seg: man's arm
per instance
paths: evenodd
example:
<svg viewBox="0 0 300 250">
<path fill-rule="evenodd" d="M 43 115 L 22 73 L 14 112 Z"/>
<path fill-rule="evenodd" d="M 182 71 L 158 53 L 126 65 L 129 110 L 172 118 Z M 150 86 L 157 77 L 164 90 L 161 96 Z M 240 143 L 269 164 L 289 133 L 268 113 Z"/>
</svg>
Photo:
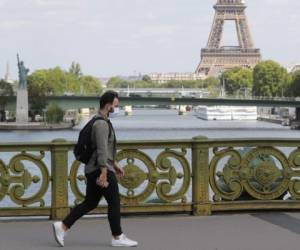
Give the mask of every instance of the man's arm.
<svg viewBox="0 0 300 250">
<path fill-rule="evenodd" d="M 107 168 L 108 152 L 108 144 L 109 128 L 107 122 L 103 121 L 99 121 L 95 123 L 95 138 L 97 149 L 97 165 L 101 168 Z"/>
</svg>

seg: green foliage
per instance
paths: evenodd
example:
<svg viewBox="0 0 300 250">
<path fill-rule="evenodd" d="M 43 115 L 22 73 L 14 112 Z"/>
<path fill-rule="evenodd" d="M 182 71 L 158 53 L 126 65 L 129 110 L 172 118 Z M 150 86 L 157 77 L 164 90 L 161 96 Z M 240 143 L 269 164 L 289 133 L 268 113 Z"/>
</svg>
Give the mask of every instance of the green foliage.
<svg viewBox="0 0 300 250">
<path fill-rule="evenodd" d="M 276 62 L 270 60 L 268 61 L 263 61 L 257 64 L 254 69 L 253 74 L 253 95 L 258 96 L 266 96 L 270 97 L 281 96 L 285 92 L 289 85 L 290 78 L 288 73 L 286 69 L 281 66 Z"/>
<path fill-rule="evenodd" d="M 129 87 L 134 88 L 154 88 L 154 87 L 156 84 L 152 82 L 149 82 L 141 80 L 136 80 L 138 81 L 129 82 Z"/>
<path fill-rule="evenodd" d="M 145 75 L 144 75 L 142 79 L 144 82 L 152 82 L 151 78 L 149 77 L 151 76 Z"/>
<path fill-rule="evenodd" d="M 50 104 L 47 109 L 46 115 L 48 124 L 49 123 L 59 123 L 63 121 L 64 112 L 58 105 L 54 104 Z"/>
<path fill-rule="evenodd" d="M 296 97 L 300 97 L 300 70 L 299 70 L 295 71 L 295 72 L 291 74 L 291 82 L 289 87 L 287 91 L 288 95 L 291 96 Z"/>
<path fill-rule="evenodd" d="M 160 84 L 160 87 L 163 88 L 183 88 L 181 87 L 186 88 L 195 88 L 197 84 L 197 81 L 178 81 L 172 80 L 170 81 L 169 81 L 165 83 Z"/>
<path fill-rule="evenodd" d="M 4 96 L 12 96 L 13 94 L 13 89 L 12 85 L 4 80 L 0 80 L 0 97 L 1 95 Z"/>
<path fill-rule="evenodd" d="M 27 82 L 28 80 L 28 89 L 29 99 L 30 109 L 35 112 L 31 112 L 32 119 L 34 120 L 34 115 L 36 114 L 40 114 L 41 116 L 43 109 L 47 106 L 46 95 L 53 92 L 52 88 L 54 87 L 50 84 L 54 84 L 48 80 L 48 71 L 42 70 L 37 70 L 32 74 L 28 77 Z M 49 82 L 51 83 L 47 84 Z"/>
<path fill-rule="evenodd" d="M 108 89 L 109 88 L 128 88 L 126 87 L 133 88 L 153 88 L 159 84 L 154 83 L 150 80 L 146 78 L 147 81 L 143 80 L 129 81 L 127 81 L 118 77 L 111 77 L 107 84 Z"/>
<path fill-rule="evenodd" d="M 79 80 L 81 88 L 81 94 L 84 95 L 100 95 L 102 92 L 102 86 L 100 80 L 94 77 L 90 76 L 83 76 L 79 78 Z"/>
<path fill-rule="evenodd" d="M 59 66 L 54 68 L 37 70 L 28 76 L 28 87 L 30 108 L 34 111 L 34 114 L 42 114 L 42 110 L 47 106 L 47 102 L 45 97 L 49 95 L 63 95 L 66 93 L 71 93 L 75 95 L 97 95 L 101 94 L 102 90 L 101 82 L 97 78 L 90 76 L 82 76 L 78 77 L 79 74 L 72 73 L 62 70 Z"/>
<path fill-rule="evenodd" d="M 201 81 L 202 83 L 201 82 L 201 87 L 206 88 L 219 88 L 220 84 L 220 80 L 218 78 L 214 77 L 209 77 Z M 198 87 L 200 87 L 199 84 Z M 203 83 L 203 87 L 202 85 Z"/>
<path fill-rule="evenodd" d="M 238 67 L 231 69 L 224 72 L 221 77 L 222 78 L 224 79 L 225 85 L 226 93 L 230 95 L 235 95 L 241 89 L 246 89 L 244 88 L 252 89 L 253 81 L 253 74 L 252 70 L 248 69 L 245 69 Z"/>
<path fill-rule="evenodd" d="M 29 84 L 28 87 L 29 97 L 30 109 L 34 111 L 34 114 L 42 114 L 43 108 L 44 110 L 47 105 L 45 90 L 42 88 L 45 86 Z M 32 118 L 34 118 L 33 116 Z"/>
<path fill-rule="evenodd" d="M 28 78 L 28 86 L 30 87 L 31 86 L 33 90 L 36 87 L 40 87 L 40 90 L 44 92 L 42 93 L 45 95 L 62 95 L 65 91 L 69 91 L 74 90 L 74 83 L 70 82 L 72 81 L 78 81 L 74 75 L 64 72 L 61 68 L 57 67 L 56 67 L 52 69 L 46 69 L 38 70 L 32 73 Z M 79 85 L 78 87 L 78 92 L 79 90 Z"/>
<path fill-rule="evenodd" d="M 146 75 L 147 76 L 144 76 L 142 80 L 132 81 L 127 81 L 122 79 L 118 77 L 114 77 L 110 78 L 107 84 L 108 89 L 109 88 L 128 88 L 126 87 L 133 88 L 186 88 L 207 88 L 210 86 L 216 87 L 215 86 L 219 85 L 219 81 L 217 78 L 211 77 L 204 80 L 188 81 L 174 81 L 174 80 L 166 82 L 161 84 L 151 81 L 150 77 Z"/>
<path fill-rule="evenodd" d="M 74 75 L 78 78 L 82 76 L 83 75 L 80 64 L 75 62 L 72 62 L 71 66 L 69 70 L 69 73 Z"/>
<path fill-rule="evenodd" d="M 110 78 L 107 84 L 107 87 L 110 88 L 127 88 L 129 84 L 131 83 L 118 77 L 113 77 L 111 78 Z"/>
<path fill-rule="evenodd" d="M 12 96 L 13 94 L 13 88 L 11 84 L 6 82 L 7 81 L 1 80 L 0 81 L 0 97 L 3 96 Z M 5 106 L 7 102 L 5 98 L 0 98 L 0 104 L 1 106 Z"/>
</svg>

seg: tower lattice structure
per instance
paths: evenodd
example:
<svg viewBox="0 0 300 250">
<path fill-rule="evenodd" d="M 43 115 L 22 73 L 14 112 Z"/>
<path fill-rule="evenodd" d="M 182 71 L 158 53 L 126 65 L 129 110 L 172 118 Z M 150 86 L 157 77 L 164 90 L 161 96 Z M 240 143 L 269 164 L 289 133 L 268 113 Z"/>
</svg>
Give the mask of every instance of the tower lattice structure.
<svg viewBox="0 0 300 250">
<path fill-rule="evenodd" d="M 223 71 L 234 67 L 253 68 L 261 59 L 260 50 L 254 47 L 245 11 L 246 7 L 244 0 L 218 0 L 214 7 L 215 11 L 215 15 L 211 31 L 206 48 L 201 49 L 201 61 L 195 73 L 204 74 L 207 76 L 215 76 L 219 74 Z M 224 23 L 229 20 L 234 21 L 236 25 L 236 29 L 238 40 L 238 46 L 221 46 L 222 37 L 224 28 Z"/>
</svg>

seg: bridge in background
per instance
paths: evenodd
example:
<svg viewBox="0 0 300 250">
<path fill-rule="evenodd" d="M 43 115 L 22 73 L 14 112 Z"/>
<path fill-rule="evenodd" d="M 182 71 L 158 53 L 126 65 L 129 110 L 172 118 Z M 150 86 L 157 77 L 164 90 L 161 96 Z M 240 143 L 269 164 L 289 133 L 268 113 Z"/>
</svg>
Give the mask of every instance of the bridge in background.
<svg viewBox="0 0 300 250">
<path fill-rule="evenodd" d="M 248 106 L 271 107 L 291 107 L 300 108 L 300 99 L 283 98 L 265 99 L 260 98 L 244 99 L 222 98 L 203 98 L 181 97 L 147 97 L 133 96 L 129 97 L 125 96 L 120 97 L 121 102 L 121 106 L 132 105 L 132 106 L 155 105 L 167 106 L 172 105 L 188 105 L 197 106 L 199 105 L 212 106 L 216 105 L 221 106 Z M 47 100 L 49 104 L 54 103 L 58 105 L 65 110 L 69 109 L 92 108 L 98 109 L 99 105 L 99 96 L 48 96 Z M 16 97 L 0 97 L 7 99 L 6 110 L 15 110 L 16 106 Z"/>
<path fill-rule="evenodd" d="M 191 88 L 130 88 L 125 89 L 123 88 L 114 88 L 116 89 L 112 89 L 117 92 L 122 96 L 126 96 L 130 97 L 131 96 L 152 97 L 174 96 L 177 97 L 196 97 L 200 98 L 209 96 L 209 92 L 207 89 Z"/>
</svg>

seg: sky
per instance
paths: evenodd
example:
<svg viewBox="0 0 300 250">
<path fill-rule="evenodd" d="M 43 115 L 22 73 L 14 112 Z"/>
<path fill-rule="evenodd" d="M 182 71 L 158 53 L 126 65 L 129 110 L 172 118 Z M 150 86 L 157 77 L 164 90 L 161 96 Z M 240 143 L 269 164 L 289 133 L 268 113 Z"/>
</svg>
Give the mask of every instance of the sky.
<svg viewBox="0 0 300 250">
<path fill-rule="evenodd" d="M 140 73 L 145 74 L 153 72 L 194 72 L 200 60 L 200 49 L 206 46 L 214 15 L 213 6 L 217 0 L 21 0 L 0 0 L 0 79 L 4 74 L 8 60 L 13 78 L 17 78 L 16 55 L 18 51 L 26 66 L 32 70 L 59 66 L 67 70 L 73 61 L 79 62 L 84 73 L 100 77 L 108 77 L 116 75 L 134 75 Z M 260 48 L 264 59 L 273 59 L 287 66 L 295 64 L 300 62 L 300 13 L 300 0 L 245 0 L 248 7 L 246 11 L 255 47 Z M 230 45 L 236 42 L 236 36 L 233 25 L 228 23 L 225 27 L 226 34 L 223 41 L 224 45 Z"/>
</svg>

